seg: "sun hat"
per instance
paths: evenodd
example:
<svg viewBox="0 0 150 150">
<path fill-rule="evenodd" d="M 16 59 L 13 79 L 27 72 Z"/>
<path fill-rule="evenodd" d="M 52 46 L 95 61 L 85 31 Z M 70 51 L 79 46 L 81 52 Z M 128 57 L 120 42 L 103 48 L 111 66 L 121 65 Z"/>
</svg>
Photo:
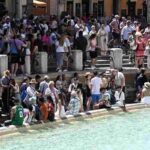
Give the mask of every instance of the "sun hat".
<svg viewBox="0 0 150 150">
<path fill-rule="evenodd" d="M 50 76 L 46 75 L 45 74 L 44 79 L 49 79 L 49 77 Z"/>
<path fill-rule="evenodd" d="M 36 80 L 35 79 L 31 79 L 29 83 L 31 84 L 35 84 L 36 82 Z"/>
<path fill-rule="evenodd" d="M 115 17 L 115 18 L 119 18 L 120 16 L 116 14 Z"/>
<path fill-rule="evenodd" d="M 86 77 L 92 74 L 90 72 L 86 72 L 84 76 Z"/>
</svg>

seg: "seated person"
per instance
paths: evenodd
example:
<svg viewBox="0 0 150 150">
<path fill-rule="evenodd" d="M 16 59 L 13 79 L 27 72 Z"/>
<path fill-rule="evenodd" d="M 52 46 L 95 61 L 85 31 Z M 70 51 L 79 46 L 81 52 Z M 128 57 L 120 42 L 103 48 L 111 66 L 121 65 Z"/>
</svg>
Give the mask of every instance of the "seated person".
<svg viewBox="0 0 150 150">
<path fill-rule="evenodd" d="M 50 121 L 54 121 L 55 117 L 55 105 L 51 96 L 47 96 L 48 112 L 48 120 Z"/>
<path fill-rule="evenodd" d="M 40 107 L 41 115 L 41 120 L 45 121 L 44 122 L 48 120 L 48 105 L 45 101 L 43 97 L 40 97 L 39 100 Z"/>
<path fill-rule="evenodd" d="M 111 107 L 110 102 L 110 95 L 107 91 L 106 88 L 102 88 L 100 89 L 101 93 L 101 98 L 98 103 L 99 104 L 96 104 L 94 105 L 94 109 L 106 108 L 110 108 Z"/>
<path fill-rule="evenodd" d="M 122 91 L 121 86 L 117 86 L 119 87 L 116 87 L 115 96 L 117 106 L 118 105 L 121 107 L 125 107 L 125 93 Z"/>
<path fill-rule="evenodd" d="M 77 95 L 76 91 L 73 90 L 71 93 L 71 98 L 69 103 L 68 110 L 66 113 L 66 115 L 77 115 L 79 113 L 80 107 L 80 100 Z"/>
<path fill-rule="evenodd" d="M 26 115 L 24 119 L 24 120 L 23 124 L 26 125 L 30 125 L 38 121 L 35 119 L 35 111 L 33 110 L 33 106 L 31 105 L 30 104 L 28 108 L 29 110 L 29 111 Z"/>
<path fill-rule="evenodd" d="M 12 107 L 11 112 L 11 119 L 12 123 L 10 124 L 17 126 L 22 126 L 23 125 L 24 115 L 24 111 L 22 105 L 20 103 L 19 99 L 14 98 L 14 102 L 15 106 Z"/>
<path fill-rule="evenodd" d="M 150 104 L 150 82 L 145 82 L 144 85 L 141 96 L 141 102 L 146 104 Z"/>
</svg>

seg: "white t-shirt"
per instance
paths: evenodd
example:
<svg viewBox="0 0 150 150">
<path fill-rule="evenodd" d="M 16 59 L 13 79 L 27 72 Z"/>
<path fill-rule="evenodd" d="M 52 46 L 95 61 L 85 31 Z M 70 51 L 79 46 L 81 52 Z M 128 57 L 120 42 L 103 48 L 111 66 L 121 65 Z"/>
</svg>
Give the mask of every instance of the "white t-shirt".
<svg viewBox="0 0 150 150">
<path fill-rule="evenodd" d="M 125 99 L 125 95 L 123 91 L 121 92 L 116 91 L 115 93 L 115 97 L 118 102 L 116 103 L 120 106 L 123 106 L 124 105 L 123 102 Z"/>
<path fill-rule="evenodd" d="M 125 86 L 125 82 L 124 81 L 123 85 L 122 84 L 122 80 L 125 80 L 124 74 L 122 72 L 118 72 L 116 76 L 115 77 L 115 85 L 117 86 L 121 86 Z"/>
<path fill-rule="evenodd" d="M 56 43 L 56 48 L 57 46 L 56 51 L 57 53 L 61 52 L 65 52 L 65 49 L 63 48 L 67 47 L 67 45 L 65 41 L 63 45 L 64 46 L 60 46 L 58 40 Z"/>
<path fill-rule="evenodd" d="M 94 94 L 100 94 L 100 86 L 102 82 L 101 78 L 96 76 L 97 77 L 92 78 L 91 81 L 92 88 L 91 93 Z"/>
</svg>

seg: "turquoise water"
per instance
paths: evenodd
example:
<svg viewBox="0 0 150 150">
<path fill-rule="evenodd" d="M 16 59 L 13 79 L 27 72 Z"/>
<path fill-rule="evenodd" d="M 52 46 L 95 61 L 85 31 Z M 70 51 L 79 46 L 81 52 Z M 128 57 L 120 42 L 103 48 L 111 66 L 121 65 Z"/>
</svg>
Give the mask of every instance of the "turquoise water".
<svg viewBox="0 0 150 150">
<path fill-rule="evenodd" d="M 62 124 L 58 127 L 53 129 L 49 128 L 31 133 L 26 133 L 18 136 L 0 139 L 0 150 L 149 150 L 150 148 L 150 109 L 141 110 L 133 113 L 128 113 L 124 114 L 114 115 L 101 119 L 95 119 L 89 120 L 79 121 L 69 124 Z"/>
</svg>

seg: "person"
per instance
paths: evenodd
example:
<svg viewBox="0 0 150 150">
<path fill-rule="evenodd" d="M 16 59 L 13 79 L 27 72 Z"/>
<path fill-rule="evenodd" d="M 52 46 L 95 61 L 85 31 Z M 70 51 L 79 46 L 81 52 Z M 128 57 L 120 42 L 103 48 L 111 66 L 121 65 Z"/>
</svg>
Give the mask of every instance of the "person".
<svg viewBox="0 0 150 150">
<path fill-rule="evenodd" d="M 31 104 L 28 108 L 29 111 L 26 115 L 24 119 L 23 124 L 23 125 L 27 126 L 25 125 L 31 125 L 35 123 L 36 122 L 38 121 L 35 119 L 35 110 L 34 112 L 33 107 Z"/>
<path fill-rule="evenodd" d="M 116 103 L 121 107 L 125 107 L 125 93 L 122 91 L 121 86 L 117 86 L 119 87 L 116 87 L 115 95 Z"/>
<path fill-rule="evenodd" d="M 112 75 L 114 79 L 114 85 L 115 87 L 120 86 L 121 86 L 122 91 L 125 92 L 125 78 L 124 74 L 116 69 L 112 69 L 112 71 L 111 69 Z"/>
<path fill-rule="evenodd" d="M 11 38 L 9 42 L 10 48 L 11 62 L 11 72 L 13 76 L 17 76 L 16 75 L 18 69 L 18 65 L 20 62 L 20 60 L 19 62 L 20 58 L 19 54 L 21 50 L 21 48 L 25 46 L 23 42 L 24 41 L 22 41 L 17 37 L 19 36 L 14 35 L 12 39 Z"/>
<path fill-rule="evenodd" d="M 12 123 L 10 124 L 17 126 L 22 126 L 23 125 L 24 115 L 23 107 L 21 105 L 18 99 L 14 98 L 14 101 L 15 105 L 16 106 L 12 107 L 11 112 L 11 119 Z"/>
<path fill-rule="evenodd" d="M 129 46 L 128 45 L 129 34 L 130 35 L 129 33 L 132 33 L 132 27 L 129 25 L 131 24 L 130 20 L 128 20 L 126 26 L 123 27 L 121 31 L 121 40 L 123 43 L 125 47 L 126 55 L 128 52 Z"/>
<path fill-rule="evenodd" d="M 108 108 L 111 108 L 110 101 L 110 95 L 106 89 L 107 88 L 101 88 L 100 90 L 101 94 L 101 98 L 100 98 L 98 103 L 93 106 L 93 109 Z"/>
<path fill-rule="evenodd" d="M 16 79 L 11 79 L 10 84 L 10 98 L 13 97 L 14 97 L 20 100 L 21 103 L 20 91 L 18 83 L 14 80 Z"/>
<path fill-rule="evenodd" d="M 145 82 L 142 90 L 141 97 L 141 102 L 145 104 L 150 104 L 150 82 Z"/>
<path fill-rule="evenodd" d="M 75 92 L 74 89 L 71 93 L 70 102 L 68 108 L 68 112 L 67 110 L 66 115 L 77 115 L 79 113 L 80 107 L 80 101 L 78 97 L 77 96 L 76 90 Z"/>
<path fill-rule="evenodd" d="M 65 101 L 62 93 L 59 93 L 58 96 L 58 102 L 57 106 L 58 104 L 57 109 L 56 115 L 61 118 L 62 118 L 66 117 L 65 108 Z"/>
<path fill-rule="evenodd" d="M 96 64 L 97 53 L 96 49 L 97 45 L 97 41 L 96 34 L 92 34 L 89 38 L 87 49 L 87 51 L 91 52 L 90 53 L 91 61 L 91 69 L 95 70 L 94 69 L 97 67 L 95 66 Z"/>
<path fill-rule="evenodd" d="M 11 75 L 9 70 L 5 70 L 7 71 L 4 71 L 4 74 L 2 78 L 1 79 L 2 93 L 2 104 L 3 102 L 2 110 L 3 112 L 8 113 L 10 109 L 9 108 L 9 98 L 10 90 L 9 92 L 10 87 L 10 83 Z"/>
<path fill-rule="evenodd" d="M 45 96 L 51 96 L 55 105 L 55 112 L 56 110 L 58 99 L 58 91 L 55 87 L 55 85 L 54 81 L 50 81 L 49 83 L 49 87 L 45 90 Z"/>
<path fill-rule="evenodd" d="M 115 39 L 119 40 L 120 39 L 120 35 L 119 22 L 119 17 L 120 19 L 119 15 L 115 15 L 115 17 L 110 24 L 111 28 L 112 26 L 112 31 L 113 39 Z"/>
<path fill-rule="evenodd" d="M 59 39 L 60 40 L 56 42 L 56 53 L 57 67 L 56 71 L 61 72 L 62 72 L 63 67 L 64 55 L 64 54 L 67 49 L 67 45 L 65 41 L 65 36 L 63 36 Z"/>
<path fill-rule="evenodd" d="M 93 75 L 94 73 L 94 76 L 91 80 L 91 89 L 92 101 L 93 105 L 97 104 L 99 102 L 101 94 L 100 96 L 100 89 L 102 81 L 100 77 L 98 76 L 98 72 L 96 71 L 94 71 Z"/>
<path fill-rule="evenodd" d="M 26 90 L 27 94 L 24 100 L 24 103 L 28 106 L 30 103 L 31 99 L 37 99 L 37 97 L 39 94 L 40 93 L 35 90 L 35 82 L 36 84 L 35 79 L 31 79 L 31 81 L 30 81 L 28 86 Z"/>
<path fill-rule="evenodd" d="M 147 66 L 149 70 L 150 68 L 150 39 L 148 39 L 147 44 L 145 48 L 145 52 L 144 52 L 147 57 Z"/>
<path fill-rule="evenodd" d="M 76 49 L 81 50 L 82 50 L 83 54 L 83 63 L 85 63 L 86 59 L 86 52 L 87 42 L 88 44 L 87 40 L 83 35 L 83 31 L 79 31 L 79 36 L 75 41 L 74 45 Z"/>
<path fill-rule="evenodd" d="M 145 74 L 146 72 L 147 71 L 143 68 L 142 68 L 139 74 L 138 76 L 137 74 L 136 81 L 136 98 L 135 102 L 139 102 L 141 99 L 141 93 L 145 82 L 147 82 L 147 78 Z"/>
<path fill-rule="evenodd" d="M 47 96 L 48 112 L 48 120 L 50 121 L 54 121 L 55 117 L 55 105 L 51 96 Z"/>
<path fill-rule="evenodd" d="M 135 54 L 135 65 L 137 68 L 140 64 L 143 68 L 144 66 L 144 60 L 143 62 L 144 57 L 145 43 L 143 39 L 142 40 L 142 35 L 139 31 L 139 33 L 136 33 L 137 39 L 136 40 L 137 48 Z"/>
<path fill-rule="evenodd" d="M 35 79 L 36 83 L 35 86 L 36 91 L 38 91 L 40 86 L 41 80 L 41 76 L 37 74 L 36 76 L 35 74 Z"/>
<path fill-rule="evenodd" d="M 44 97 L 45 95 L 45 91 L 48 87 L 48 82 L 49 78 L 46 74 L 44 77 L 44 80 L 40 83 L 39 88 L 39 92 L 42 94 L 40 95 Z"/>
<path fill-rule="evenodd" d="M 107 33 L 106 33 L 104 24 L 102 24 L 100 29 L 99 30 L 97 34 L 98 38 L 98 45 L 101 49 L 101 55 L 105 55 L 104 56 L 107 54 L 108 46 L 107 47 L 108 42 L 107 39 L 108 41 L 107 37 Z"/>
<path fill-rule="evenodd" d="M 85 91 L 86 95 L 86 110 L 89 111 L 90 110 L 91 100 L 92 102 L 91 91 L 91 77 L 92 77 L 90 72 L 87 72 L 85 75 L 85 89 L 86 93 Z"/>
<path fill-rule="evenodd" d="M 48 106 L 43 97 L 40 97 L 39 100 L 40 105 L 41 119 L 42 120 L 45 122 L 48 120 Z"/>
</svg>

